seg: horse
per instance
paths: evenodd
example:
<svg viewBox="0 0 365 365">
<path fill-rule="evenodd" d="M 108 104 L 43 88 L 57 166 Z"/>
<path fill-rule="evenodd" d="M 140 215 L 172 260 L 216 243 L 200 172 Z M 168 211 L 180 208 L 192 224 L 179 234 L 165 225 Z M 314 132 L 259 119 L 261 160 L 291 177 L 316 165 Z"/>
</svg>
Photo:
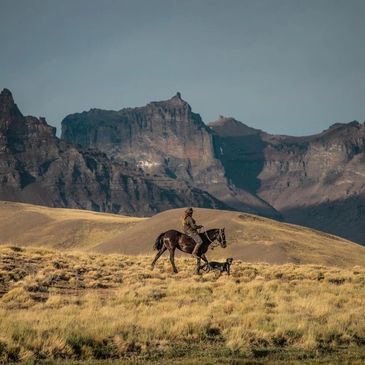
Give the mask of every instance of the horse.
<svg viewBox="0 0 365 365">
<path fill-rule="evenodd" d="M 170 256 L 170 260 L 174 274 L 178 272 L 174 259 L 176 249 L 186 253 L 192 254 L 194 248 L 196 244 L 193 238 L 176 230 L 169 230 L 169 231 L 162 233 L 157 237 L 153 248 L 159 251 L 151 264 L 151 269 L 153 270 L 156 263 L 160 256 L 167 250 L 169 250 Z M 197 255 L 197 266 L 196 273 L 200 274 L 200 265 L 202 259 L 208 264 L 208 260 L 205 255 L 210 245 L 216 241 L 219 243 L 214 244 L 212 248 L 219 245 L 223 248 L 227 247 L 225 235 L 225 229 L 211 229 L 199 234 L 202 240 L 202 244 L 199 248 Z"/>
</svg>

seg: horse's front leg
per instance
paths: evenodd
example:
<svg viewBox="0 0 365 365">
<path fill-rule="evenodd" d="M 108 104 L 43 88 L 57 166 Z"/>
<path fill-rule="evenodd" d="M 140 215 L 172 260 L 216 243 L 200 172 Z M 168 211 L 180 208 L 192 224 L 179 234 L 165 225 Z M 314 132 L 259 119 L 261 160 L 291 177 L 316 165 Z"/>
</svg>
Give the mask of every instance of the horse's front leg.
<svg viewBox="0 0 365 365">
<path fill-rule="evenodd" d="M 163 246 L 156 255 L 152 263 L 151 264 L 151 269 L 153 270 L 156 263 L 159 258 L 167 249 L 165 246 Z"/>
<path fill-rule="evenodd" d="M 174 273 L 178 273 L 178 271 L 175 264 L 174 259 L 174 257 L 175 249 L 171 249 L 170 252 L 170 260 L 173 270 Z"/>
<path fill-rule="evenodd" d="M 197 258 L 197 262 L 196 273 L 198 275 L 200 275 L 200 268 L 201 262 L 201 258 Z"/>
<path fill-rule="evenodd" d="M 205 254 L 202 254 L 201 257 L 207 264 L 208 262 L 208 260 Z"/>
</svg>

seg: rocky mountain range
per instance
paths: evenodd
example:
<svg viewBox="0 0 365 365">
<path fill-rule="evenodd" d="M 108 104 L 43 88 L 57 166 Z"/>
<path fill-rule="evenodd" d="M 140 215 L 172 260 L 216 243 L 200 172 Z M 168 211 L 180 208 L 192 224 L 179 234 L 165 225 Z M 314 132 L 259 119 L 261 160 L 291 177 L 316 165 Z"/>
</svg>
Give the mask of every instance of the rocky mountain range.
<svg viewBox="0 0 365 365">
<path fill-rule="evenodd" d="M 212 130 L 204 124 L 199 114 L 193 113 L 188 103 L 182 99 L 179 92 L 173 97 L 167 101 L 152 102 L 144 107 L 123 109 L 119 111 L 108 111 L 96 109 L 67 116 L 62 122 L 62 139 L 81 148 L 90 148 L 104 152 L 112 161 L 126 162 L 131 166 L 140 170 L 144 175 L 157 182 L 168 178 L 179 182 L 183 182 L 207 192 L 231 208 L 248 212 L 253 212 L 273 217 L 279 217 L 278 213 L 268 204 L 260 198 L 244 189 L 241 189 L 227 180 L 221 161 L 216 157 L 214 149 L 214 135 Z"/>
<path fill-rule="evenodd" d="M 351 239 L 365 244 L 365 153 L 365 124 L 354 121 L 346 124 L 336 123 L 321 133 L 305 137 L 295 137 L 279 135 L 271 135 L 248 126 L 231 118 L 222 118 L 208 125 L 215 133 L 215 141 L 217 153 L 225 169 L 227 177 L 237 186 L 258 195 L 281 213 L 286 221 L 312 227 Z"/>
<path fill-rule="evenodd" d="M 43 118 L 23 116 L 14 102 L 11 92 L 5 88 L 0 95 L 0 199 L 40 204 L 55 207 L 68 207 L 135 215 L 150 215 L 162 210 L 177 206 L 193 205 L 220 208 L 226 208 L 226 205 L 209 194 L 182 181 L 177 182 L 169 177 L 158 183 L 149 179 L 138 169 L 132 167 L 122 161 L 113 161 L 100 151 L 77 148 L 69 143 L 56 137 L 54 128 L 48 125 Z"/>
<path fill-rule="evenodd" d="M 166 209 L 188 205 L 246 211 L 312 227 L 348 238 L 365 244 L 365 230 L 363 222 L 365 215 L 364 159 L 365 125 L 357 122 L 344 124 L 338 123 L 317 135 L 302 137 L 272 135 L 246 125 L 232 118 L 220 117 L 217 121 L 206 125 L 198 114 L 193 113 L 188 103 L 182 99 L 179 93 L 167 101 L 152 102 L 144 107 L 123 109 L 118 111 L 96 110 L 68 115 L 62 122 L 62 135 L 60 139 L 56 137 L 54 128 L 48 125 L 44 119 L 23 116 L 14 102 L 9 90 L 4 89 L 0 96 L 0 199 L 36 203 L 51 206 L 72 207 L 117 213 L 147 216 Z"/>
</svg>

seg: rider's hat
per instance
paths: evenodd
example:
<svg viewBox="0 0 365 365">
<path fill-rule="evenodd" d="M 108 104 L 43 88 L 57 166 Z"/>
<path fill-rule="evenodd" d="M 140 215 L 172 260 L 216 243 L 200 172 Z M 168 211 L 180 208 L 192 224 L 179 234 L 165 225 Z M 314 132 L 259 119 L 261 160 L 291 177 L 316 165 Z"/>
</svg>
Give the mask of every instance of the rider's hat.
<svg viewBox="0 0 365 365">
<path fill-rule="evenodd" d="M 185 214 L 189 214 L 193 213 L 193 209 L 194 208 L 190 207 L 185 210 Z"/>
</svg>

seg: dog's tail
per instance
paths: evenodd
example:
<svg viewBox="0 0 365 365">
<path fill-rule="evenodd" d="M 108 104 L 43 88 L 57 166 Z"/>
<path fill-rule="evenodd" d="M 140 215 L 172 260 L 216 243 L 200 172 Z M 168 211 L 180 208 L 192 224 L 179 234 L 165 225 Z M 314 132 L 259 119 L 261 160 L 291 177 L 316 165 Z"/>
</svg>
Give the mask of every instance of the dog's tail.
<svg viewBox="0 0 365 365">
<path fill-rule="evenodd" d="M 163 237 L 165 233 L 165 232 L 161 233 L 156 239 L 153 247 L 155 249 L 153 250 L 158 250 L 158 251 L 162 248 L 163 244 Z"/>
</svg>

